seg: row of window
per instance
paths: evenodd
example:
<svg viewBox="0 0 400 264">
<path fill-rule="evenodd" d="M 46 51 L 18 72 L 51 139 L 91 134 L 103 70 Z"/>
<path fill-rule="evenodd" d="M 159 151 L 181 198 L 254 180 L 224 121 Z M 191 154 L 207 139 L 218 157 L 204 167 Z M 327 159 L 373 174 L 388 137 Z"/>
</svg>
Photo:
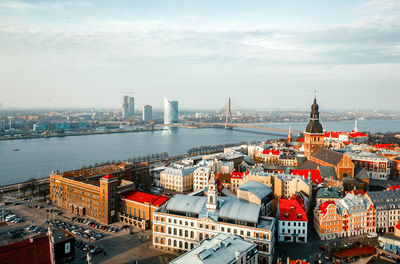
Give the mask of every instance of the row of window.
<svg viewBox="0 0 400 264">
<path fill-rule="evenodd" d="M 299 230 L 293 229 L 289 229 L 285 230 L 287 229 L 282 229 L 282 233 L 292 234 L 290 233 L 297 234 L 305 234 L 305 229 L 297 229 Z M 288 232 L 285 232 L 286 231 Z"/>
<path fill-rule="evenodd" d="M 294 221 L 293 226 L 306 226 L 306 222 L 301 222 L 297 223 L 295 222 Z M 286 221 L 282 221 L 280 222 L 282 226 L 286 226 L 284 225 L 289 226 L 291 226 L 291 222 L 287 222 L 287 225 L 286 224 L 285 225 Z"/>
</svg>

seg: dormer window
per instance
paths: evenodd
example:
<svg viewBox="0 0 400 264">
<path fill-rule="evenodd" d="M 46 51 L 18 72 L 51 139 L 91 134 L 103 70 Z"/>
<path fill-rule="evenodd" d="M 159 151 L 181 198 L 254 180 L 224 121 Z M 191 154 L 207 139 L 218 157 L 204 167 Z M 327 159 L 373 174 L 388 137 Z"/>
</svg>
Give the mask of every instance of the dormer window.
<svg viewBox="0 0 400 264">
<path fill-rule="evenodd" d="M 285 213 L 284 215 L 286 219 L 287 218 L 289 217 L 289 213 Z"/>
</svg>

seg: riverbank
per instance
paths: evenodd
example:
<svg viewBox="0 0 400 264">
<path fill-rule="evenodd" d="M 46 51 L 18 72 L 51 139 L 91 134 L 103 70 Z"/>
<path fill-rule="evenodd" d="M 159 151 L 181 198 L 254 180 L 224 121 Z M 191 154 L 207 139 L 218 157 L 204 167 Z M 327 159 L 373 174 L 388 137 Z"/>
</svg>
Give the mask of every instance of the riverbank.
<svg viewBox="0 0 400 264">
<path fill-rule="evenodd" d="M 143 129 L 121 130 L 116 130 L 94 131 L 83 132 L 65 133 L 60 134 L 40 135 L 26 135 L 6 136 L 2 136 L 0 137 L 0 141 L 3 140 L 10 140 L 27 139 L 46 138 L 57 137 L 78 136 L 94 135 L 111 134 L 125 133 L 142 132 L 150 132 L 166 130 L 165 128 L 154 128 L 152 129 Z"/>
</svg>

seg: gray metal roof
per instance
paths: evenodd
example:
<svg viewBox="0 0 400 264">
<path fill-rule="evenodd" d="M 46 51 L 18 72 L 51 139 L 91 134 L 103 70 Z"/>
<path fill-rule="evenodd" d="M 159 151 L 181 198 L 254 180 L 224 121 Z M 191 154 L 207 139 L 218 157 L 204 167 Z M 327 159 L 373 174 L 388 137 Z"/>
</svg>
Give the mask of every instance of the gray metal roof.
<svg viewBox="0 0 400 264">
<path fill-rule="evenodd" d="M 205 204 L 207 200 L 207 197 L 201 196 L 194 196 L 179 194 L 175 194 L 169 201 L 166 207 L 166 210 L 171 211 L 175 211 L 185 213 L 201 214 L 200 213 Z"/>
<path fill-rule="evenodd" d="M 337 187 L 333 187 L 331 188 L 322 188 L 318 190 L 316 197 L 317 199 L 320 198 L 335 198 L 340 199 L 338 198 L 343 198 L 343 192 L 341 188 Z"/>
<path fill-rule="evenodd" d="M 346 210 L 350 214 L 361 212 L 366 210 L 369 206 L 371 204 L 370 201 L 360 194 L 356 196 L 350 193 L 348 193 L 344 198 L 335 202 L 338 207 L 339 212 L 342 216 L 344 210 Z"/>
<path fill-rule="evenodd" d="M 312 157 L 316 158 L 323 161 L 333 165 L 337 165 L 343 158 L 343 153 L 339 153 L 339 152 L 328 149 L 323 148 L 319 148 Z"/>
<path fill-rule="evenodd" d="M 369 179 L 369 177 L 366 169 L 364 168 L 356 167 L 354 171 L 354 175 L 355 175 L 354 177 L 358 179 Z"/>
<path fill-rule="evenodd" d="M 249 203 L 249 202 L 239 200 L 236 196 L 224 197 L 218 197 L 217 211 L 213 212 L 206 209 L 207 196 L 196 196 L 177 194 L 171 198 L 165 207 L 162 207 L 158 210 L 164 211 L 177 212 L 185 215 L 192 214 L 196 214 L 198 218 L 209 218 L 217 222 L 219 218 L 224 222 L 228 220 L 237 221 L 242 221 L 255 224 L 259 223 L 259 218 L 261 207 L 261 205 Z"/>
<path fill-rule="evenodd" d="M 239 255 L 251 250 L 256 247 L 256 244 L 251 242 L 245 241 L 242 237 L 230 234 L 220 233 L 211 239 L 206 239 L 202 241 L 200 245 L 180 256 L 170 262 L 172 264 L 215 264 L 236 263 L 238 254 L 239 252 Z"/>
<path fill-rule="evenodd" d="M 191 174 L 199 167 L 195 166 L 197 167 L 183 168 L 175 168 L 169 167 L 167 168 L 163 171 L 161 173 L 170 175 L 179 176 L 186 176 Z"/>
<path fill-rule="evenodd" d="M 333 179 L 337 179 L 337 176 L 334 167 L 330 166 L 318 166 L 318 168 L 320 172 L 321 177 L 324 179 L 324 178 L 328 178 L 333 177 Z"/>
<path fill-rule="evenodd" d="M 236 197 L 224 198 L 226 197 L 218 199 L 220 200 L 219 216 L 220 218 L 236 220 L 257 223 L 258 221 L 261 206 L 257 204 L 254 204 L 238 200 Z M 222 199 L 222 204 L 221 202 Z"/>
<path fill-rule="evenodd" d="M 375 209 L 380 210 L 396 209 L 400 209 L 400 190 L 396 190 L 398 191 L 374 191 L 368 192 L 368 194 L 374 205 Z"/>
<path fill-rule="evenodd" d="M 246 183 L 241 185 L 240 184 L 239 190 L 246 191 L 255 194 L 258 198 L 262 199 L 268 196 L 273 192 L 271 188 L 261 183 L 254 181 L 250 181 Z"/>
</svg>

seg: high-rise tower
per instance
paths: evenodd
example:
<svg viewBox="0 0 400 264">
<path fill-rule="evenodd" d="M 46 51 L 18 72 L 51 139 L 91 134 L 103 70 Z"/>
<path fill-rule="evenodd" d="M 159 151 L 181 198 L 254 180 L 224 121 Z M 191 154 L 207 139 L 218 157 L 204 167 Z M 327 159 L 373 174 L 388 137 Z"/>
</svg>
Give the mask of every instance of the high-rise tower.
<svg viewBox="0 0 400 264">
<path fill-rule="evenodd" d="M 128 116 L 128 106 L 129 96 L 123 96 L 122 99 L 122 118 L 127 118 Z"/>
<path fill-rule="evenodd" d="M 152 106 L 150 105 L 145 105 L 144 107 L 143 105 L 142 116 L 142 120 L 146 122 L 150 122 L 148 121 L 152 120 Z"/>
<path fill-rule="evenodd" d="M 130 96 L 128 102 L 128 117 L 133 117 L 134 115 L 134 97 Z"/>
<path fill-rule="evenodd" d="M 316 91 L 314 91 L 314 102 L 311 107 L 310 120 L 306 128 L 304 140 L 304 154 L 308 159 L 315 153 L 317 149 L 322 148 L 323 148 L 324 144 L 324 135 L 323 128 L 319 121 L 319 107 L 316 100 Z"/>
<path fill-rule="evenodd" d="M 169 101 L 165 96 L 164 99 L 164 124 L 169 124 L 178 123 L 179 121 L 178 102 L 179 101 Z"/>
</svg>

